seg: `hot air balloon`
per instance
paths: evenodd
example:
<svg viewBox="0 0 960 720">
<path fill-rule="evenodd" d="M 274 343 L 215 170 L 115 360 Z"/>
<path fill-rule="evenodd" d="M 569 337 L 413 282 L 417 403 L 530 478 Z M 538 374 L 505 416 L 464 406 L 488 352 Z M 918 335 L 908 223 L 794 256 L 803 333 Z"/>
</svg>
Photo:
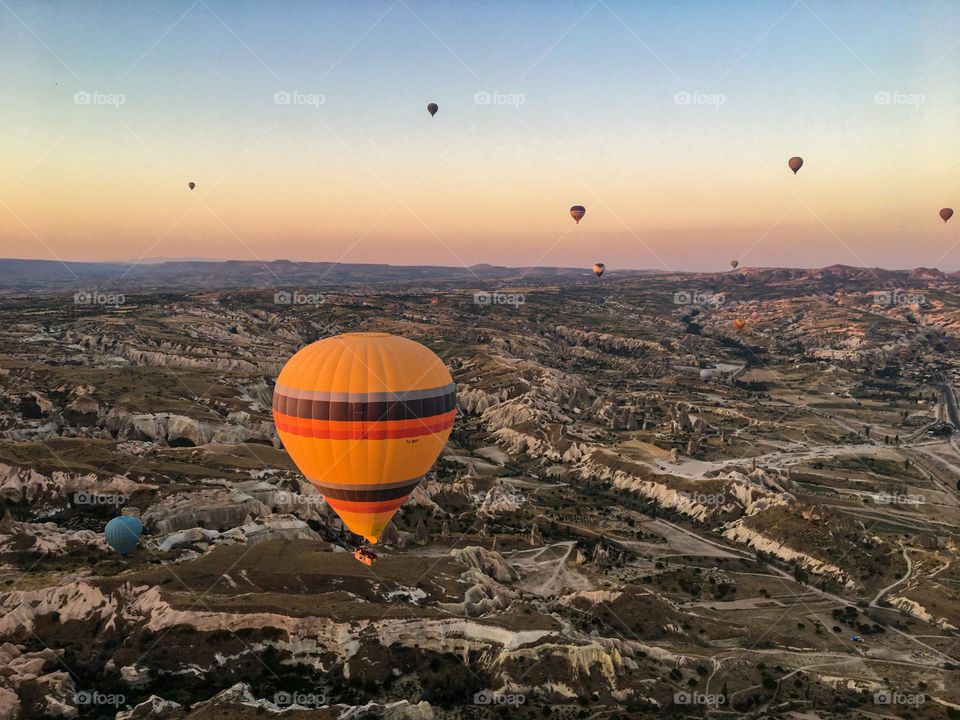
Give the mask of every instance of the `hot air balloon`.
<svg viewBox="0 0 960 720">
<path fill-rule="evenodd" d="M 570 208 L 570 213 L 573 218 L 576 222 L 578 224 L 585 214 L 585 208 L 579 205 L 575 205 Z"/>
<path fill-rule="evenodd" d="M 699 375 L 703 381 L 707 382 L 712 378 L 714 374 L 714 370 L 710 368 L 705 368 L 700 370 Z"/>
<path fill-rule="evenodd" d="M 301 349 L 286 363 L 279 375 L 273 397 L 273 416 L 280 439 L 293 461 L 352 532 L 375 544 L 394 515 L 433 465 L 450 434 L 456 412 L 455 385 L 445 365 L 433 352 L 413 340 L 380 332 L 356 332 L 322 339 Z"/>
<path fill-rule="evenodd" d="M 125 557 L 136 547 L 143 529 L 141 521 L 137 517 L 126 515 L 121 515 L 110 520 L 107 524 L 104 531 L 105 539 L 109 546 Z"/>
<path fill-rule="evenodd" d="M 939 215 L 945 223 L 950 220 L 954 212 L 952 208 L 943 208 L 939 211 Z"/>
<path fill-rule="evenodd" d="M 741 331 L 745 327 L 746 323 L 745 319 L 740 318 L 736 318 L 733 320 L 733 324 L 737 331 Z"/>
<path fill-rule="evenodd" d="M 187 183 L 189 189 L 191 190 L 195 189 L 196 185 L 196 183 L 192 181 L 191 181 Z"/>
<path fill-rule="evenodd" d="M 605 270 L 605 263 L 595 263 L 593 266 L 593 272 L 598 278 L 602 276 Z"/>
<path fill-rule="evenodd" d="M 802 166 L 804 161 L 801 157 L 795 156 L 788 159 L 788 165 L 792 171 L 796 174 Z"/>
<path fill-rule="evenodd" d="M 427 105 L 427 109 L 431 116 L 435 116 L 438 111 L 439 107 L 436 103 L 432 102 Z"/>
<path fill-rule="evenodd" d="M 736 269 L 737 268 L 739 264 L 739 260 L 734 259 L 730 261 L 730 264 L 732 269 Z"/>
</svg>

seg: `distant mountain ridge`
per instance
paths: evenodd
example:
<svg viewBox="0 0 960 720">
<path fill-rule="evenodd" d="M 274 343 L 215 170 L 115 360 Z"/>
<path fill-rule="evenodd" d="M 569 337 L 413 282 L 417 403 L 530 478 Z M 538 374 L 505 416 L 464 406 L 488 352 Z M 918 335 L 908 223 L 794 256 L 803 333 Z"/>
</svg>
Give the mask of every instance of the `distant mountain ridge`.
<svg viewBox="0 0 960 720">
<path fill-rule="evenodd" d="M 129 289 L 263 287 L 301 286 L 313 287 L 390 282 L 498 281 L 523 278 L 536 279 L 550 278 L 569 279 L 592 277 L 591 268 L 534 267 L 530 268 L 515 268 L 481 265 L 471 267 L 413 266 L 277 260 L 268 262 L 231 260 L 225 261 L 191 260 L 140 263 L 98 262 L 66 262 L 43 260 L 0 259 L 0 289 L 15 290 L 99 288 L 117 290 Z M 643 276 L 653 271 L 619 271 L 624 276 Z"/>
<path fill-rule="evenodd" d="M 52 260 L 0 259 L 0 291 L 104 289 L 108 290 L 197 289 L 243 287 L 329 287 L 353 284 L 470 282 L 573 281 L 592 278 L 591 268 L 549 267 L 511 267 L 482 264 L 465 267 L 320 262 L 213 260 L 197 259 L 133 263 L 111 262 L 63 262 Z M 960 273 L 948 273 L 935 269 L 892 270 L 834 265 L 818 269 L 748 267 L 717 273 L 689 272 L 670 273 L 657 270 L 621 270 L 609 268 L 604 280 L 640 278 L 656 275 L 715 278 L 719 280 L 780 283 L 844 281 L 891 284 L 956 279 Z"/>
</svg>

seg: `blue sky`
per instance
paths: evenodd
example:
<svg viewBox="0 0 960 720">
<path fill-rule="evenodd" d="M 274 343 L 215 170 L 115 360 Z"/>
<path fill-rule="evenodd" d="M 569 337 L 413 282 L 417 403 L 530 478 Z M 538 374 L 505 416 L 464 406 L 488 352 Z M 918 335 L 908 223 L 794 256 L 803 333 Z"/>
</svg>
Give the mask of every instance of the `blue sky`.
<svg viewBox="0 0 960 720">
<path fill-rule="evenodd" d="M 960 268 L 958 234 L 935 218 L 940 207 L 960 204 L 957 122 L 960 118 L 960 15 L 956 3 L 680 2 L 676 3 L 560 2 L 192 2 L 65 3 L 4 1 L 0 6 L 0 229 L 4 256 L 104 259 L 177 255 L 405 263 L 589 264 L 602 259 L 610 266 L 717 269 L 738 256 L 745 264 L 811 266 L 834 263 Z M 576 202 L 589 208 L 585 220 L 575 227 L 565 211 Z M 807 162 L 796 178 L 785 167 L 795 153 Z M 430 100 L 441 104 L 435 119 L 424 110 Z M 294 103 L 276 104 L 277 93 L 289 93 Z M 187 180 L 198 182 L 196 193 L 183 191 Z M 88 93 L 94 100 L 78 104 L 75 94 Z"/>
</svg>

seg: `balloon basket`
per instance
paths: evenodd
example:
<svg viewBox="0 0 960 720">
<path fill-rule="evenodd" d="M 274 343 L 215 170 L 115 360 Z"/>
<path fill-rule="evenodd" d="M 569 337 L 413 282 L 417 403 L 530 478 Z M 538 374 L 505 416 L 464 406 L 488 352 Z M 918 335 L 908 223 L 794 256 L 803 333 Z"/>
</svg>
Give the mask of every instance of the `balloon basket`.
<svg viewBox="0 0 960 720">
<path fill-rule="evenodd" d="M 356 560 L 368 566 L 372 566 L 378 558 L 377 554 L 371 550 L 366 548 L 358 548 L 353 553 Z"/>
</svg>

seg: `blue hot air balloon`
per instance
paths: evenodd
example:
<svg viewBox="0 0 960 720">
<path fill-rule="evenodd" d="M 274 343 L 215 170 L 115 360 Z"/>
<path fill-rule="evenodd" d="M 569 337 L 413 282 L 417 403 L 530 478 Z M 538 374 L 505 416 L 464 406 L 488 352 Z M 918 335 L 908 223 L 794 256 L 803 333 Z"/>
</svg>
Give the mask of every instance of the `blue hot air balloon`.
<svg viewBox="0 0 960 720">
<path fill-rule="evenodd" d="M 105 527 L 104 535 L 108 545 L 125 557 L 136 547 L 143 529 L 141 521 L 137 517 L 126 515 L 121 515 L 110 520 Z"/>
</svg>

